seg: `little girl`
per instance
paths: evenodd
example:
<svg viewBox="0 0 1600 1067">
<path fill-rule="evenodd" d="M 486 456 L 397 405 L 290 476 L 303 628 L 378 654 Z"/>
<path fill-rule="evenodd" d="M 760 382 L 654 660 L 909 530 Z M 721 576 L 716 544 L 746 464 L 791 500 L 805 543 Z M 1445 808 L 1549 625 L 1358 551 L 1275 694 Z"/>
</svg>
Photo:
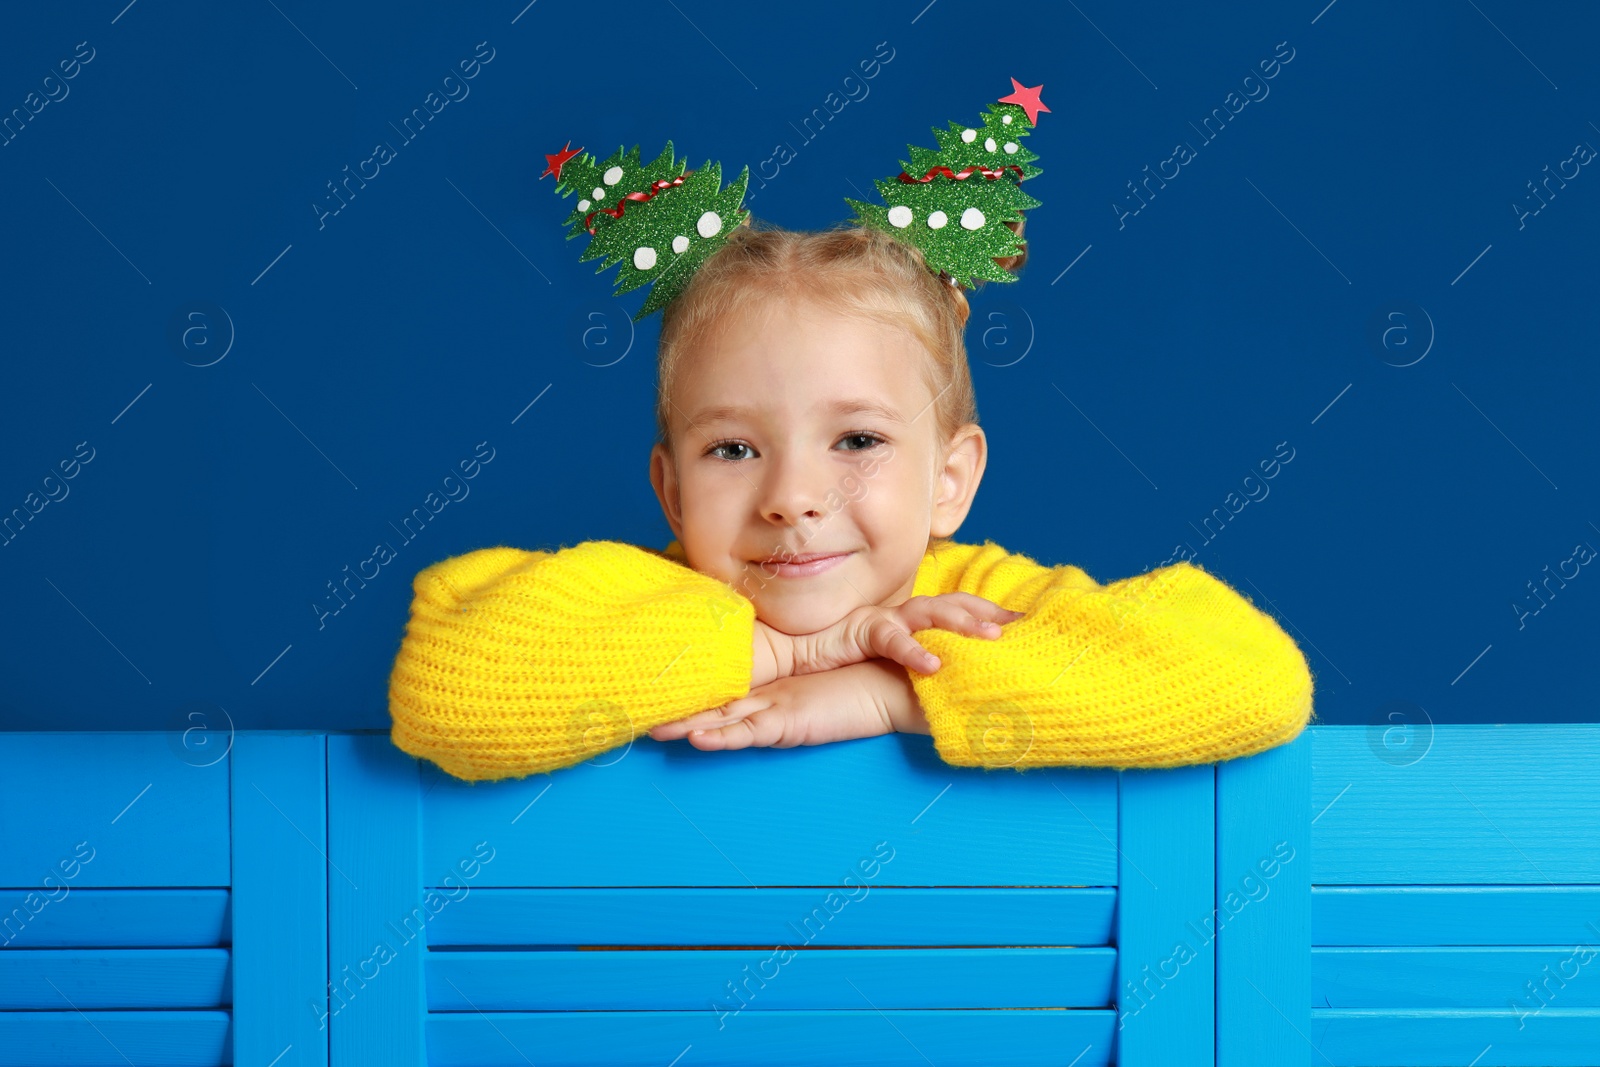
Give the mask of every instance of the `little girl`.
<svg viewBox="0 0 1600 1067">
<path fill-rule="evenodd" d="M 988 459 L 963 343 L 966 297 L 930 270 L 917 249 L 868 226 L 806 232 L 738 227 L 664 309 L 659 345 L 658 439 L 650 458 L 650 479 L 676 539 L 663 552 L 602 540 L 550 552 L 491 547 L 435 563 L 415 577 L 415 600 L 389 684 L 393 744 L 471 782 L 565 768 L 648 734 L 709 749 L 818 744 L 897 731 L 930 734 L 940 758 L 953 765 L 1019 769 L 1042 766 L 1169 767 L 1247 756 L 1295 739 L 1312 716 L 1313 680 L 1302 652 L 1274 620 L 1224 583 L 1187 561 L 1102 586 L 1075 565 L 1048 567 L 995 545 L 952 541 L 971 507 Z"/>
</svg>

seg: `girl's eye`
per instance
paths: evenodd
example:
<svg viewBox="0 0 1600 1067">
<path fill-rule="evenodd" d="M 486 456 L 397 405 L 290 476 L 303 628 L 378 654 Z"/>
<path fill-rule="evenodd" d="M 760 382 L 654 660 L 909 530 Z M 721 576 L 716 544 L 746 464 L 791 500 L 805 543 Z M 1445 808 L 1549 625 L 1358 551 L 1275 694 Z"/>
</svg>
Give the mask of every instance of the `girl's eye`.
<svg viewBox="0 0 1600 1067">
<path fill-rule="evenodd" d="M 716 455 L 718 458 L 727 459 L 733 458 L 721 453 L 726 449 L 749 448 L 749 446 L 741 442 L 735 441 L 722 441 L 714 444 L 707 449 L 706 455 Z"/>
<path fill-rule="evenodd" d="M 860 448 L 848 450 L 855 451 L 862 451 L 871 449 L 880 444 L 885 443 L 885 439 L 873 433 L 863 431 L 847 434 L 843 440 L 848 441 L 854 440 L 868 442 Z"/>
</svg>

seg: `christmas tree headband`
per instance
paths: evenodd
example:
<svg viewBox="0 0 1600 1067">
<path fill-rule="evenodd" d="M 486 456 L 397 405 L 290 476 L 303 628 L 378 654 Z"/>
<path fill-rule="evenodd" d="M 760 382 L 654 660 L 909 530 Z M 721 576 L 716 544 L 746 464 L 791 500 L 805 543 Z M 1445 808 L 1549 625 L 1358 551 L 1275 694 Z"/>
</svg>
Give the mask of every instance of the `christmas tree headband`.
<svg viewBox="0 0 1600 1067">
<path fill-rule="evenodd" d="M 1029 164 L 1039 157 L 1021 146 L 1041 112 L 1049 111 L 1038 98 L 1043 85 L 1025 88 L 1013 77 L 1013 92 L 989 106 L 979 125 L 970 127 L 951 121 L 947 130 L 934 129 L 938 150 L 909 146 L 912 160 L 897 175 L 874 182 L 886 206 L 845 199 L 856 212 L 854 223 L 878 229 L 920 250 L 929 269 L 957 288 L 970 288 L 974 279 L 1013 281 L 1016 277 L 994 261 L 1023 253 L 1015 232 L 1007 223 L 1021 224 L 1023 211 L 1040 205 L 1018 186 L 1042 170 Z M 709 161 L 697 171 L 686 171 L 669 140 L 661 156 L 647 165 L 641 162 L 637 145 L 631 152 L 618 151 L 602 163 L 569 143 L 560 152 L 548 155 L 546 175 L 555 174 L 558 195 L 581 194 L 569 220 L 568 240 L 585 231 L 592 237 L 579 261 L 603 257 L 596 274 L 620 262 L 615 295 L 654 282 L 649 297 L 634 319 L 639 322 L 682 292 L 698 268 L 750 214 L 741 208 L 748 182 L 748 166 L 726 190 L 721 187 L 721 164 Z"/>
</svg>

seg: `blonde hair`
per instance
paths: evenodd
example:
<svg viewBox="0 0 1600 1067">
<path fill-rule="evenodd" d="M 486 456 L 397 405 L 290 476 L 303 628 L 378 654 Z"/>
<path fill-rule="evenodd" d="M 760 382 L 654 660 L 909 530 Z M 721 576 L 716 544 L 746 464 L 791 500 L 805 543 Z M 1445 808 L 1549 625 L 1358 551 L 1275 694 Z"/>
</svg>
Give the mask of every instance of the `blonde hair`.
<svg viewBox="0 0 1600 1067">
<path fill-rule="evenodd" d="M 824 231 L 793 231 L 774 226 L 755 226 L 747 224 L 734 229 L 723 246 L 698 267 L 688 286 L 664 307 L 658 346 L 657 424 L 659 441 L 670 451 L 671 391 L 686 358 L 713 338 L 718 328 L 764 298 L 806 299 L 833 310 L 910 331 L 926 353 L 922 374 L 932 396 L 937 445 L 943 449 L 962 425 L 979 421 L 963 335 L 970 308 L 962 291 L 929 269 L 921 251 L 881 230 L 846 222 Z M 1026 260 L 1026 246 L 1019 255 L 995 261 L 1007 270 L 1017 270 Z M 1024 223 L 1006 223 L 1020 238 Z"/>
</svg>

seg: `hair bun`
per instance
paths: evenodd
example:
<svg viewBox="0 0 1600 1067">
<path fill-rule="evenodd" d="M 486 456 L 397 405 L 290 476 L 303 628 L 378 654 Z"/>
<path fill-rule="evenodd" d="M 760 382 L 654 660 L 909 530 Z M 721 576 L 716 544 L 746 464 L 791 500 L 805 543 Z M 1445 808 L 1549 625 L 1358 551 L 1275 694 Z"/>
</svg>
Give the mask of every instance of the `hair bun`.
<svg viewBox="0 0 1600 1067">
<path fill-rule="evenodd" d="M 940 272 L 940 280 L 943 286 L 949 293 L 954 304 L 959 322 L 964 327 L 970 316 L 970 305 L 965 294 L 965 290 L 960 286 L 946 273 Z"/>
<path fill-rule="evenodd" d="M 964 327 L 970 316 L 970 305 L 966 295 L 967 288 L 957 284 L 948 272 L 939 271 L 937 275 L 952 294 L 956 305 L 959 320 Z M 1018 273 L 1027 260 L 1027 243 L 1019 240 L 1021 251 L 1014 255 L 1003 257 L 996 257 L 994 261 L 998 266 L 1012 274 Z M 1026 218 L 1014 222 L 1009 220 L 1003 223 L 1016 234 L 1020 239 L 1024 230 Z M 970 289 L 979 289 L 989 283 L 985 279 L 975 278 Z"/>
</svg>

